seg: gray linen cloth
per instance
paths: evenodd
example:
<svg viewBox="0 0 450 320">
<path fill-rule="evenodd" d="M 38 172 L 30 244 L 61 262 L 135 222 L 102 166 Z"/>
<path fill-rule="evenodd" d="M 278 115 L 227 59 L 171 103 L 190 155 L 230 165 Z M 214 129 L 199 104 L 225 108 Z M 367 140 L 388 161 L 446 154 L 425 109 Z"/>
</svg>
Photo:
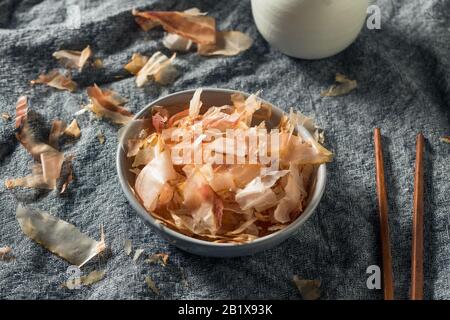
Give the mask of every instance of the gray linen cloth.
<svg viewBox="0 0 450 320">
<path fill-rule="evenodd" d="M 51 120 L 57 118 L 70 122 L 86 98 L 85 88 L 93 83 L 115 90 L 129 99 L 128 107 L 135 113 L 152 100 L 169 93 L 202 86 L 237 89 L 252 93 L 262 89 L 262 97 L 285 109 L 294 107 L 315 118 L 326 131 L 326 146 L 335 152 L 336 158 L 328 167 L 328 180 L 325 194 L 315 214 L 295 236 L 276 248 L 253 256 L 229 259 L 213 259 L 188 254 L 166 243 L 139 219 L 122 194 L 115 169 L 115 156 L 118 126 L 93 119 L 88 113 L 77 117 L 83 134 L 79 140 L 62 146 L 66 154 L 75 154 L 74 167 L 75 180 L 66 196 L 59 196 L 56 191 L 6 190 L 3 184 L 6 178 L 23 176 L 29 173 L 32 157 L 14 140 L 13 121 L 0 121 L 0 247 L 8 245 L 14 249 L 15 262 L 0 262 L 0 298 L 38 299 L 198 299 L 252 298 L 257 299 L 301 299 L 292 281 L 292 275 L 322 280 L 322 299 L 382 299 L 382 290 L 368 290 L 366 268 L 380 262 L 372 132 L 374 127 L 382 127 L 384 140 L 396 298 L 408 298 L 410 271 L 411 220 L 415 150 L 415 135 L 421 130 L 427 139 L 425 226 L 425 294 L 427 298 L 450 299 L 450 258 L 449 233 L 450 193 L 449 146 L 438 139 L 450 133 L 450 2 L 443 0 L 377 0 L 382 12 L 382 30 L 365 29 L 352 46 L 334 57 L 318 61 L 307 61 L 290 58 L 269 46 L 259 34 L 253 22 L 250 1 L 100 1 L 2 0 L 0 6 L 0 110 L 13 115 L 17 97 L 25 93 L 30 97 L 32 110 L 38 114 L 39 133 L 43 138 L 48 135 Z M 149 55 L 158 50 L 169 53 L 162 45 L 162 30 L 145 33 L 139 30 L 131 14 L 132 7 L 159 10 L 181 10 L 197 7 L 217 18 L 218 27 L 223 30 L 240 30 L 250 35 L 255 41 L 251 49 L 236 57 L 205 58 L 192 53 L 178 55 L 176 65 L 182 73 L 174 83 L 166 87 L 151 84 L 142 89 L 136 88 L 133 77 L 122 69 L 134 51 Z M 47 211 L 75 225 L 90 236 L 99 239 L 99 225 L 104 224 L 107 241 L 111 249 L 109 258 L 93 262 L 82 269 L 83 275 L 94 269 L 106 269 L 105 279 L 91 286 L 76 290 L 61 289 L 59 285 L 69 277 L 68 264 L 23 235 L 15 218 L 15 210 L 19 202 Z M 88 70 L 74 77 L 80 88 L 75 94 L 42 86 L 30 87 L 29 82 L 42 72 L 58 66 L 51 53 L 60 49 L 80 50 L 89 44 L 105 64 L 102 70 Z M 124 239 L 132 239 L 134 248 L 144 248 L 146 254 L 165 252 L 171 256 L 167 268 L 145 264 L 142 259 L 135 263 L 123 250 Z M 358 80 L 359 89 L 344 97 L 322 98 L 319 93 L 331 84 L 336 71 Z M 160 289 L 160 295 L 156 295 L 147 288 L 143 278 L 151 276 Z M 103 145 L 97 141 L 97 132 L 102 132 L 107 140 Z"/>
</svg>

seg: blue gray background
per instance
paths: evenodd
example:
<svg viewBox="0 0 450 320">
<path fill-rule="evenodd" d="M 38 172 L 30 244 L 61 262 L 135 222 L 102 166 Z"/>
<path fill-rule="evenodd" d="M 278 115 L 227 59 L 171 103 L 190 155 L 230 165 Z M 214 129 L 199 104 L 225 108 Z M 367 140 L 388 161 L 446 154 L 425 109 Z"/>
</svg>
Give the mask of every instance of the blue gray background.
<svg viewBox="0 0 450 320">
<path fill-rule="evenodd" d="M 262 97 L 283 108 L 294 107 L 315 118 L 326 131 L 326 146 L 336 153 L 335 161 L 329 165 L 328 184 L 324 197 L 315 214 L 301 229 L 297 235 L 276 248 L 253 256 L 231 259 L 213 259 L 187 254 L 169 245 L 143 224 L 122 195 L 115 169 L 115 153 L 118 127 L 105 121 L 98 121 L 86 114 L 78 118 L 82 133 L 80 140 L 62 147 L 66 153 L 75 155 L 74 172 L 76 179 L 65 196 L 60 196 L 54 191 L 4 190 L 4 178 L 28 175 L 32 161 L 29 154 L 15 141 L 12 122 L 0 121 L 0 246 L 11 245 L 17 259 L 13 262 L 0 262 L 0 298 L 117 299 L 173 299 L 188 298 L 225 299 L 230 298 L 301 299 L 291 279 L 293 275 L 322 279 L 322 299 L 381 299 L 381 290 L 367 290 L 365 268 L 380 263 L 372 133 L 375 126 L 381 127 L 384 138 L 396 298 L 408 298 L 410 271 L 411 216 L 416 133 L 422 130 L 427 140 L 425 226 L 425 294 L 427 298 L 450 299 L 450 241 L 449 232 L 450 194 L 449 145 L 440 142 L 439 137 L 450 133 L 450 2 L 445 0 L 377 0 L 382 12 L 382 30 L 364 30 L 353 46 L 334 57 L 318 61 L 304 61 L 287 57 L 268 45 L 258 33 L 253 23 L 249 1 L 76 1 L 2 0 L 0 5 L 0 111 L 14 114 L 15 100 L 22 94 L 30 95 L 32 110 L 40 115 L 39 133 L 45 137 L 54 118 L 70 121 L 86 99 L 85 88 L 93 83 L 115 90 L 129 99 L 128 107 L 134 112 L 158 97 L 179 90 L 207 86 L 236 89 L 251 92 L 262 90 Z M 174 84 L 166 87 L 151 84 L 141 89 L 135 87 L 134 78 L 122 69 L 134 52 L 150 55 L 157 50 L 168 53 L 161 43 L 162 31 L 141 32 L 130 15 L 133 7 L 160 10 L 183 10 L 194 6 L 217 18 L 219 28 L 240 30 L 249 34 L 255 41 L 251 49 L 236 57 L 205 58 L 192 53 L 178 55 L 176 62 L 181 74 Z M 100 223 L 104 225 L 111 252 L 109 258 L 90 263 L 82 272 L 103 267 L 107 272 L 104 280 L 89 287 L 72 291 L 60 288 L 60 283 L 66 279 L 68 264 L 45 250 L 22 234 L 14 216 L 18 201 L 49 212 L 74 224 L 93 237 L 98 237 Z M 104 62 L 104 68 L 74 75 L 81 89 L 73 94 L 42 86 L 30 87 L 29 82 L 42 72 L 57 66 L 51 54 L 58 49 L 83 49 L 88 43 Z M 146 253 L 166 252 L 170 254 L 170 265 L 165 268 L 136 263 L 123 252 L 123 241 L 132 238 L 134 247 L 145 248 Z M 359 88 L 348 96 L 335 98 L 322 98 L 319 93 L 331 84 L 336 71 L 358 80 Z M 78 4 L 81 11 L 80 29 L 67 29 L 67 4 Z M 148 289 L 143 280 L 150 274 L 162 291 L 158 297 Z M 96 135 L 99 130 L 107 137 L 104 145 L 99 144 Z"/>
</svg>

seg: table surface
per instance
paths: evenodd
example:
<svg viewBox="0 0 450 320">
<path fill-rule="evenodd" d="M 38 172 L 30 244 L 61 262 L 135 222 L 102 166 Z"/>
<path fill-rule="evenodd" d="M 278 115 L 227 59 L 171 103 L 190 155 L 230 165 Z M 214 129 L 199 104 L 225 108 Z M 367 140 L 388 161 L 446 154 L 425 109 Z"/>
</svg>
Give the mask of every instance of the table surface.
<svg viewBox="0 0 450 320">
<path fill-rule="evenodd" d="M 382 290 L 369 290 L 366 285 L 368 266 L 380 264 L 372 132 L 374 127 L 382 127 L 389 203 L 392 250 L 396 298 L 407 299 L 410 279 L 411 220 L 416 133 L 422 131 L 426 137 L 425 190 L 425 297 L 437 299 L 450 299 L 450 236 L 449 232 L 450 194 L 449 146 L 438 139 L 450 133 L 450 2 L 436 0 L 376 1 L 382 12 L 382 30 L 364 30 L 354 44 L 334 57 L 318 61 L 305 61 L 287 57 L 268 45 L 258 33 L 252 19 L 250 1 L 173 1 L 65 1 L 78 4 L 81 14 L 80 29 L 69 29 L 64 1 L 0 1 L 0 111 L 13 115 L 15 102 L 20 95 L 27 94 L 31 101 L 31 109 L 40 115 L 42 136 L 47 136 L 51 119 L 58 118 L 69 122 L 87 99 L 84 89 L 93 83 L 115 90 L 129 99 L 127 107 L 135 113 L 149 102 L 168 93 L 203 86 L 238 89 L 248 92 L 262 90 L 261 97 L 287 110 L 290 106 L 314 117 L 326 133 L 326 146 L 336 153 L 335 160 L 328 167 L 328 181 L 325 194 L 316 212 L 297 234 L 276 248 L 253 256 L 229 259 L 204 258 L 183 252 L 163 241 L 138 218 L 121 191 L 115 169 L 115 153 L 118 127 L 106 121 L 99 121 L 87 114 L 77 117 L 83 134 L 79 140 L 63 147 L 65 154 L 75 154 L 74 167 L 75 179 L 66 196 L 59 196 L 56 191 L 24 190 L 5 190 L 3 183 L 6 178 L 23 176 L 29 173 L 32 158 L 15 140 L 12 122 L 0 121 L 0 246 L 12 246 L 16 260 L 11 262 L 0 262 L 0 298 L 119 299 L 242 298 L 301 299 L 292 281 L 293 274 L 308 279 L 322 279 L 322 299 L 382 299 Z M 143 88 L 136 88 L 133 77 L 124 72 L 123 66 L 135 51 L 149 55 L 158 50 L 168 53 L 161 43 L 162 31 L 141 32 L 131 16 L 131 8 L 163 10 L 183 10 L 195 6 L 215 17 L 221 30 L 243 30 L 255 40 L 250 50 L 236 57 L 205 58 L 192 53 L 177 55 L 176 64 L 181 73 L 176 82 L 166 87 L 151 84 Z M 68 278 L 68 264 L 33 242 L 22 233 L 15 218 L 15 210 L 19 202 L 47 211 L 73 224 L 92 237 L 98 237 L 99 225 L 104 224 L 111 257 L 88 264 L 81 272 L 101 268 L 106 270 L 106 278 L 92 286 L 76 290 L 61 289 L 60 284 Z M 104 69 L 74 75 L 81 89 L 72 94 L 43 86 L 30 87 L 29 82 L 42 72 L 57 66 L 51 54 L 58 49 L 81 49 L 89 44 L 104 63 Z M 165 252 L 170 255 L 170 263 L 166 268 L 133 261 L 123 250 L 124 239 L 131 239 L 135 248 L 143 248 L 147 254 Z M 358 89 L 349 95 L 335 98 L 322 98 L 319 93 L 331 84 L 336 71 L 358 80 Z M 143 278 L 150 274 L 161 291 L 158 297 L 147 288 Z M 100 130 L 107 140 L 102 146 L 95 137 Z"/>
</svg>

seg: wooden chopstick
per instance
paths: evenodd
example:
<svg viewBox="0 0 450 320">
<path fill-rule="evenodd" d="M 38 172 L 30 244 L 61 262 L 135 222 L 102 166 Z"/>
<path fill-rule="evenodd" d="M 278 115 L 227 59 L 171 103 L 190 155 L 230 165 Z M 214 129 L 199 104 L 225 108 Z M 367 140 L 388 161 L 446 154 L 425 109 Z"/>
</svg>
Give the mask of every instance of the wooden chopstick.
<svg viewBox="0 0 450 320">
<path fill-rule="evenodd" d="M 392 266 L 392 258 L 391 254 L 389 230 L 388 219 L 388 209 L 387 196 L 385 184 L 384 165 L 380 128 L 375 128 L 374 133 L 375 154 L 376 172 L 376 185 L 378 200 L 378 206 L 380 225 L 380 232 L 382 256 L 382 262 L 384 297 L 385 300 L 394 300 L 394 295 L 393 275 Z"/>
<path fill-rule="evenodd" d="M 424 210 L 423 197 L 424 193 L 423 170 L 424 140 L 423 133 L 419 133 L 416 140 L 416 154 L 415 169 L 413 215 L 412 243 L 411 266 L 411 289 L 410 296 L 411 300 L 423 300 L 423 295 L 424 284 L 423 273 L 423 218 Z"/>
</svg>

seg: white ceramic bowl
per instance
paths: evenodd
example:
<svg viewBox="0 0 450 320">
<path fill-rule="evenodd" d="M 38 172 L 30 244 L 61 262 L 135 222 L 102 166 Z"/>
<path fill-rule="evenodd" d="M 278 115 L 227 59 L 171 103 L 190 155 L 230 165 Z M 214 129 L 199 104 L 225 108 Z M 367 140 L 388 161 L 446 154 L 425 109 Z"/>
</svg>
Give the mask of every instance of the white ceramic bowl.
<svg viewBox="0 0 450 320">
<path fill-rule="evenodd" d="M 141 218 L 160 235 L 172 244 L 188 252 L 204 256 L 219 257 L 233 257 L 253 254 L 276 246 L 294 234 L 299 228 L 313 213 L 319 203 L 324 191 L 326 179 L 326 169 L 325 164 L 320 165 L 317 171 L 316 178 L 304 212 L 286 228 L 248 243 L 240 244 L 234 244 L 214 243 L 197 239 L 184 235 L 164 226 L 149 214 L 135 196 L 131 186 L 134 182 L 135 176 L 128 170 L 130 167 L 130 161 L 126 156 L 124 149 L 119 145 L 117 152 L 117 170 L 121 186 L 129 202 Z M 167 108 L 171 114 L 177 111 L 174 107 L 188 104 L 195 90 L 187 90 L 168 95 L 152 102 L 140 111 L 135 118 L 140 118 L 148 114 L 152 107 L 156 105 L 163 106 Z M 218 106 L 231 103 L 230 95 L 239 91 L 222 89 L 204 88 L 201 97 L 203 104 L 202 110 L 211 106 Z M 273 124 L 277 124 L 283 111 L 272 105 L 272 118 Z M 134 135 L 133 131 L 129 128 L 123 132 L 123 142 Z M 311 138 L 311 136 L 305 129 L 300 133 L 306 138 Z M 247 93 L 239 92 L 247 96 Z"/>
<path fill-rule="evenodd" d="M 257 27 L 262 36 L 273 46 L 289 56 L 306 59 L 320 59 L 334 55 L 345 49 L 354 41 L 361 30 L 367 14 L 368 0 L 251 0 L 252 12 Z"/>
</svg>

